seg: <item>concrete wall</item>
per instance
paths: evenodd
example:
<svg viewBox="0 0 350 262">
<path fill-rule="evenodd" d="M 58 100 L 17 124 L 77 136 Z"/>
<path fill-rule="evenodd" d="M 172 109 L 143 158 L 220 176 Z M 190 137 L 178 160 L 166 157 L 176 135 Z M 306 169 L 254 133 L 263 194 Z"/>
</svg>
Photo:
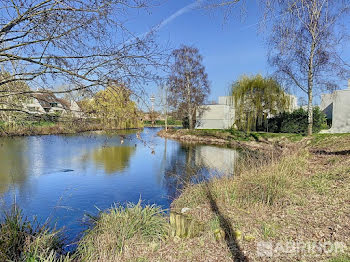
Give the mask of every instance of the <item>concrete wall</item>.
<svg viewBox="0 0 350 262">
<path fill-rule="evenodd" d="M 196 119 L 196 129 L 226 129 L 231 128 L 234 123 L 235 119 L 235 112 L 233 104 L 233 98 L 230 96 L 223 96 L 218 99 L 219 104 L 215 105 L 205 105 L 201 106 L 197 112 Z"/>
<path fill-rule="evenodd" d="M 333 100 L 333 107 L 332 126 L 330 130 L 330 132 L 335 133 L 349 133 L 350 131 L 350 90 L 339 90 L 341 91 L 336 91 Z"/>
<path fill-rule="evenodd" d="M 321 95 L 321 99 L 320 110 L 322 111 L 327 115 L 325 116 L 329 119 L 332 119 L 333 113 L 333 102 L 334 94 L 323 94 Z"/>
<path fill-rule="evenodd" d="M 321 96 L 322 100 L 321 101 L 320 109 L 326 114 L 327 118 L 332 119 L 332 127 L 328 130 L 322 132 L 325 133 L 350 133 L 350 87 L 349 89 L 336 91 L 331 94 L 325 94 Z"/>
<path fill-rule="evenodd" d="M 197 115 L 196 128 L 199 129 L 226 129 L 231 128 L 234 123 L 234 117 L 235 112 L 233 107 L 226 105 L 208 105 L 204 106 L 201 106 Z"/>
<path fill-rule="evenodd" d="M 218 99 L 218 104 L 222 105 L 226 105 L 233 106 L 234 104 L 234 100 L 232 96 L 220 96 Z"/>
</svg>

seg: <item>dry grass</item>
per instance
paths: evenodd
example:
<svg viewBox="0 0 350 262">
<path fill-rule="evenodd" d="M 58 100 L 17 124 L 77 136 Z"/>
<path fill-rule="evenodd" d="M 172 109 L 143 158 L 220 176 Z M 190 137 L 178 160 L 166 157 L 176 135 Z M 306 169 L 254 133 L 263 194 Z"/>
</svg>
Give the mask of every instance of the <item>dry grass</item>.
<svg viewBox="0 0 350 262">
<path fill-rule="evenodd" d="M 235 240 L 244 254 L 252 261 L 263 261 L 263 259 L 256 256 L 256 245 L 258 241 L 320 241 L 343 242 L 350 248 L 350 174 L 350 135 L 326 136 L 317 135 L 311 140 L 303 141 L 291 147 L 293 150 L 286 150 L 280 159 L 274 158 L 270 162 L 262 161 L 260 166 L 253 166 L 244 164 L 240 174 L 232 178 L 216 179 L 207 184 L 196 185 L 186 188 L 182 195 L 173 204 L 174 208 L 188 207 L 192 208 L 190 212 L 193 217 L 207 224 L 207 236 L 211 231 L 215 235 L 215 228 L 222 226 L 218 222 L 217 212 L 213 212 L 212 204 L 213 200 L 223 216 L 229 222 L 229 226 L 244 237 Z M 299 256 L 285 256 L 265 259 L 268 261 L 294 261 L 298 260 L 309 261 L 326 261 L 336 254 L 324 254 L 317 258 L 308 256 Z M 208 189 L 213 199 L 208 199 Z M 226 259 L 230 258 L 229 252 Z"/>
</svg>

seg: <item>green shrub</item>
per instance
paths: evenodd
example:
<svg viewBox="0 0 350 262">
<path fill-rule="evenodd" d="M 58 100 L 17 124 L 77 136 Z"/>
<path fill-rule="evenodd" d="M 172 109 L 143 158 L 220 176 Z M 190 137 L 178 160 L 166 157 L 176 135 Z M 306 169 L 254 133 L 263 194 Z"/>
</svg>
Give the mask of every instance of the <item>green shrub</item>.
<svg viewBox="0 0 350 262">
<path fill-rule="evenodd" d="M 273 118 L 269 119 L 268 124 L 268 131 L 275 133 L 289 133 L 306 134 L 308 126 L 308 112 L 301 108 L 290 113 L 289 112 L 285 112 L 278 115 Z M 327 128 L 326 116 L 317 106 L 313 110 L 313 132 L 318 133 L 322 129 Z"/>
</svg>

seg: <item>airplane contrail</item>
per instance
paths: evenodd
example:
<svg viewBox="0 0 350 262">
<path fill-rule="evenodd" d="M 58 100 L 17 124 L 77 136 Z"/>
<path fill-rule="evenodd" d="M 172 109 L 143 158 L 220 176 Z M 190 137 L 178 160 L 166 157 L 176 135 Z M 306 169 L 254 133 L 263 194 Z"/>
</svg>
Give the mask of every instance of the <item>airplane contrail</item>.
<svg viewBox="0 0 350 262">
<path fill-rule="evenodd" d="M 190 4 L 189 4 L 182 8 L 178 10 L 167 18 L 165 19 L 157 25 L 155 26 L 150 30 L 146 32 L 139 34 L 133 38 L 126 41 L 124 44 L 125 45 L 130 43 L 136 39 L 145 37 L 146 36 L 153 32 L 158 31 L 170 23 L 178 17 L 194 9 L 195 8 L 200 6 L 201 2 L 203 2 L 203 0 L 196 0 L 196 1 Z"/>
<path fill-rule="evenodd" d="M 196 0 L 196 1 L 180 9 L 171 15 L 167 18 L 162 21 L 157 27 L 156 25 L 156 29 L 159 30 L 165 26 L 170 23 L 175 19 L 180 16 L 192 10 L 200 5 L 200 3 L 204 0 Z"/>
</svg>

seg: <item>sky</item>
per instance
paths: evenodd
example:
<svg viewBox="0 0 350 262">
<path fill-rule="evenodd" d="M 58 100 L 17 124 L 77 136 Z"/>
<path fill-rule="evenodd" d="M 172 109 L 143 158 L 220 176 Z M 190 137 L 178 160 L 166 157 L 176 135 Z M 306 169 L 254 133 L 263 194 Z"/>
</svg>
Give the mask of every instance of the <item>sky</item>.
<svg viewBox="0 0 350 262">
<path fill-rule="evenodd" d="M 182 44 L 196 46 L 203 57 L 203 62 L 211 84 L 211 92 L 208 101 L 217 100 L 218 96 L 223 96 L 228 94 L 230 84 L 243 74 L 255 74 L 259 73 L 266 75 L 271 71 L 267 63 L 267 49 L 265 44 L 263 35 L 257 33 L 258 11 L 255 4 L 247 7 L 247 15 L 241 19 L 239 14 L 241 9 L 237 8 L 237 14 L 232 16 L 227 20 L 224 19 L 223 13 L 203 10 L 196 8 L 196 1 L 184 0 L 170 0 L 159 6 L 152 9 L 149 15 L 136 16 L 130 23 L 135 23 L 134 28 L 141 34 L 148 31 L 152 26 L 159 25 L 158 36 L 158 41 L 164 45 L 169 43 L 171 47 L 176 48 Z M 150 93 L 157 93 L 157 87 L 151 85 L 146 89 Z M 142 25 L 139 24 L 141 19 Z"/>
<path fill-rule="evenodd" d="M 258 33 L 258 24 L 260 16 L 257 1 L 247 1 L 245 8 L 246 11 L 244 16 L 240 18 L 240 10 L 239 5 L 225 21 L 223 12 L 217 11 L 208 11 L 197 8 L 202 0 L 165 0 L 162 4 L 151 9 L 149 15 L 135 15 L 131 20 L 131 24 L 137 32 L 141 35 L 147 32 L 156 25 L 158 25 L 158 41 L 163 44 L 170 43 L 171 47 L 176 48 L 182 44 L 191 45 L 198 48 L 200 53 L 204 58 L 203 62 L 211 84 L 211 93 L 207 101 L 217 101 L 218 96 L 228 95 L 230 84 L 237 79 L 243 74 L 253 75 L 259 73 L 265 76 L 274 73 L 274 68 L 270 67 L 267 61 L 267 54 L 268 48 L 266 44 L 266 37 L 267 31 Z M 288 90 L 298 98 L 302 97 L 306 98 L 306 94 L 296 88 L 288 88 Z M 149 95 L 154 94 L 157 96 L 157 88 L 154 84 L 145 88 Z M 314 103 L 319 105 L 321 91 L 315 94 Z M 346 88 L 345 81 L 340 87 Z M 350 53 L 347 55 L 350 60 Z"/>
</svg>

